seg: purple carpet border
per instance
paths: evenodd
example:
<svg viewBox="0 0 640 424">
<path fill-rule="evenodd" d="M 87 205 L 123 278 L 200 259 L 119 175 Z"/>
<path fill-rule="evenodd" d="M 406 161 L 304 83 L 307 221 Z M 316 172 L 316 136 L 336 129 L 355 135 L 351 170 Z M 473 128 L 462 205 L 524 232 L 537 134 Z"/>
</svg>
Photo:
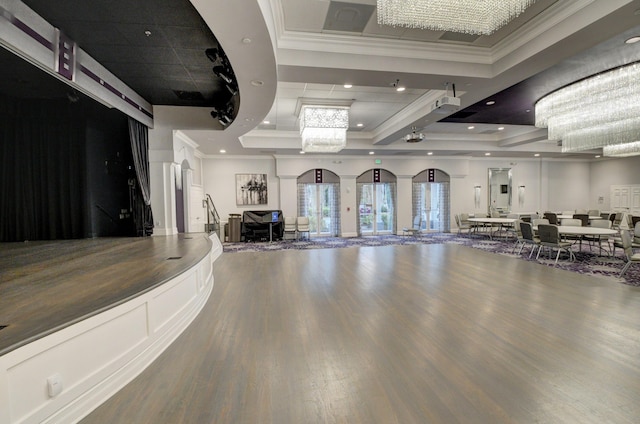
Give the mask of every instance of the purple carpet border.
<svg viewBox="0 0 640 424">
<path fill-rule="evenodd" d="M 531 259 L 527 258 L 531 249 L 526 245 L 521 254 L 513 253 L 514 239 L 504 240 L 505 239 L 492 240 L 485 238 L 462 236 L 452 233 L 431 233 L 418 236 L 400 236 L 392 235 L 345 238 L 329 237 L 320 237 L 302 240 L 288 240 L 269 242 L 231 243 L 227 242 L 223 243 L 224 252 L 273 251 L 291 249 L 304 250 L 308 249 L 341 248 L 372 246 L 429 244 L 449 243 L 462 245 L 512 257 L 535 262 L 549 266 L 556 266 L 562 269 L 640 288 L 640 266 L 632 265 L 622 278 L 617 277 L 626 261 L 622 249 L 616 249 L 615 256 L 598 256 L 596 247 L 591 253 L 585 243 L 580 251 L 574 246 L 576 261 L 568 261 L 565 254 L 561 256 L 558 265 L 554 265 L 554 260 L 546 258 L 535 259 L 535 255 Z"/>
</svg>

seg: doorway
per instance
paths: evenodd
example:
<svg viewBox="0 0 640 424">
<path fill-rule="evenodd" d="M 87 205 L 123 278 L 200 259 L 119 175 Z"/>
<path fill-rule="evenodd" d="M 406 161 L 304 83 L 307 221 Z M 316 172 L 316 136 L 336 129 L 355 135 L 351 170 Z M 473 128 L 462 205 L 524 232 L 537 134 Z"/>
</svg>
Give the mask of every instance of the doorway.
<svg viewBox="0 0 640 424">
<path fill-rule="evenodd" d="M 414 176 L 412 180 L 412 213 L 414 222 L 419 221 L 421 230 L 428 232 L 450 232 L 450 176 L 441 170 L 433 169 L 428 169 Z"/>
<path fill-rule="evenodd" d="M 396 226 L 396 176 L 385 170 L 377 169 L 373 169 L 362 174 L 356 179 L 358 212 L 357 219 L 358 231 L 359 235 L 371 235 L 394 234 Z"/>
<path fill-rule="evenodd" d="M 339 177 L 334 173 L 330 171 L 322 169 L 315 169 L 307 172 L 299 177 L 297 181 L 298 187 L 298 215 L 308 217 L 309 219 L 309 237 L 326 236 L 338 236 L 340 232 L 340 190 Z"/>
</svg>

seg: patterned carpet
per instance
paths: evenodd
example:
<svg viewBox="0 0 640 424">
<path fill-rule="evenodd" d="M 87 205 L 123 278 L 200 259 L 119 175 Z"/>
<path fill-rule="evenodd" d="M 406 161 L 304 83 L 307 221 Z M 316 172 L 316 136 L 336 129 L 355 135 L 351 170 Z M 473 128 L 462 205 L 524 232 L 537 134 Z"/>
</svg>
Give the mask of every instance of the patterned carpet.
<svg viewBox="0 0 640 424">
<path fill-rule="evenodd" d="M 366 246 L 376 246 L 449 243 L 463 245 L 525 260 L 536 261 L 535 254 L 529 259 L 529 247 L 525 246 L 521 254 L 513 253 L 514 241 L 513 237 L 505 241 L 505 239 L 491 240 L 486 237 L 475 237 L 459 236 L 453 233 L 433 233 L 416 236 L 373 236 L 349 238 L 322 237 L 305 240 L 289 240 L 272 242 L 228 243 L 223 243 L 224 252 L 271 251 L 290 249 L 303 249 L 344 248 Z M 582 250 L 578 251 L 578 246 L 573 247 L 576 258 L 574 262 L 567 260 L 566 254 L 561 254 L 557 267 L 566 270 L 605 279 L 614 282 L 640 287 L 640 265 L 632 264 L 628 270 L 622 278 L 618 278 L 619 273 L 624 265 L 625 261 L 622 250 L 618 248 L 614 257 L 600 256 L 596 247 L 590 253 L 588 245 L 583 243 Z M 537 262 L 548 266 L 554 266 L 554 261 L 541 256 Z"/>
</svg>

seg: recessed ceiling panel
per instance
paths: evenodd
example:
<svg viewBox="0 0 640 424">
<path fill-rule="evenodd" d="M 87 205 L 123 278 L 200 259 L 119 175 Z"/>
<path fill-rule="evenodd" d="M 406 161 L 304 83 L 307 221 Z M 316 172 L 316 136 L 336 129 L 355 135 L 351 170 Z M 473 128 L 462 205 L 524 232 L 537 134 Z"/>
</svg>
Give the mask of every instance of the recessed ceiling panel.
<svg viewBox="0 0 640 424">
<path fill-rule="evenodd" d="M 323 28 L 325 30 L 332 31 L 351 32 L 362 33 L 367 25 L 375 9 L 375 6 L 362 4 L 338 2 L 332 1 L 328 10 Z"/>
</svg>

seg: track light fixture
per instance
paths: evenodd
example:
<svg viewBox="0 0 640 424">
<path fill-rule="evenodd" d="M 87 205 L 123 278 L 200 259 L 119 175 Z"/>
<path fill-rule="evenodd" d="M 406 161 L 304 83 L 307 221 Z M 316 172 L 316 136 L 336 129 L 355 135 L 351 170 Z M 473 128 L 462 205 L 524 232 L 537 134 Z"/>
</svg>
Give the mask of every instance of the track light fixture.
<svg viewBox="0 0 640 424">
<path fill-rule="evenodd" d="M 223 50 L 219 47 L 213 47 L 205 50 L 206 57 L 213 62 L 212 72 L 217 77 L 224 81 L 224 88 L 230 93 L 232 98 L 238 96 L 238 85 L 232 68 Z M 228 100 L 226 105 L 214 108 L 211 112 L 211 116 L 215 119 L 225 128 L 232 123 L 236 115 L 234 105 L 234 101 Z M 226 97 L 223 93 L 218 92 L 216 95 L 219 101 Z"/>
<path fill-rule="evenodd" d="M 221 125 L 225 127 L 232 123 L 234 119 L 234 106 L 232 102 L 228 102 L 224 107 L 219 109 L 215 107 L 210 113 L 213 118 L 218 120 Z"/>
<path fill-rule="evenodd" d="M 238 88 L 236 84 L 232 83 L 227 83 L 226 85 L 226 89 L 229 91 L 232 96 L 235 96 L 238 92 Z"/>
<path fill-rule="evenodd" d="M 228 70 L 224 67 L 219 65 L 218 66 L 214 66 L 212 70 L 215 75 L 222 79 L 228 84 L 233 83 L 233 79 L 229 76 Z"/>
<path fill-rule="evenodd" d="M 205 50 L 205 53 L 208 59 L 215 63 L 218 60 L 219 56 L 219 52 L 218 48 L 210 48 Z"/>
<path fill-rule="evenodd" d="M 233 121 L 226 113 L 221 113 L 218 117 L 218 122 L 219 120 L 220 124 L 226 127 L 228 125 Z"/>
</svg>

